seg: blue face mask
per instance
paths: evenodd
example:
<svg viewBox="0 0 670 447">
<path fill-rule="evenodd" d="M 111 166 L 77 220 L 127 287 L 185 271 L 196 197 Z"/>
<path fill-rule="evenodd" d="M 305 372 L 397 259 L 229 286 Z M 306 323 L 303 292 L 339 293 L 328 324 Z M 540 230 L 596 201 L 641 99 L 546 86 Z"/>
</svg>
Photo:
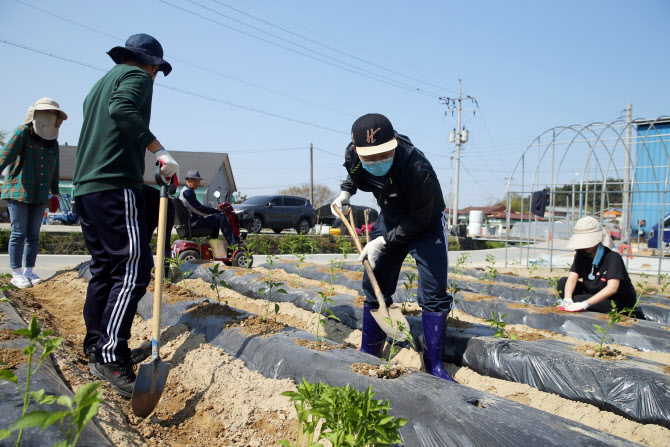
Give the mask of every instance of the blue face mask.
<svg viewBox="0 0 670 447">
<path fill-rule="evenodd" d="M 371 174 L 375 176 L 384 176 L 390 169 L 393 163 L 393 158 L 389 158 L 391 159 L 371 162 L 366 163 L 362 162 L 363 168 Z"/>
</svg>

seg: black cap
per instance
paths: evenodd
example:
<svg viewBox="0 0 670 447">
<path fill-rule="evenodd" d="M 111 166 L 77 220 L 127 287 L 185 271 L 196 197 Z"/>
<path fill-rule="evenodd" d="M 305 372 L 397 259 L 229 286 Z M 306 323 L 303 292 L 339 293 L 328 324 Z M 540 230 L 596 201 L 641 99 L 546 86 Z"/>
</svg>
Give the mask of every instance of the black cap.
<svg viewBox="0 0 670 447">
<path fill-rule="evenodd" d="M 136 34 L 129 37 L 126 42 L 124 47 L 117 46 L 113 48 L 107 53 L 113 60 L 117 64 L 122 63 L 123 57 L 131 57 L 143 63 L 159 66 L 159 70 L 166 76 L 171 72 L 172 68 L 170 64 L 163 59 L 163 50 L 161 44 L 152 36 L 145 34 Z"/>
<path fill-rule="evenodd" d="M 398 143 L 395 136 L 395 132 L 391 123 L 384 115 L 378 114 L 366 114 L 355 121 L 352 127 L 352 140 L 358 154 L 364 156 L 374 155 L 395 149 Z"/>
</svg>

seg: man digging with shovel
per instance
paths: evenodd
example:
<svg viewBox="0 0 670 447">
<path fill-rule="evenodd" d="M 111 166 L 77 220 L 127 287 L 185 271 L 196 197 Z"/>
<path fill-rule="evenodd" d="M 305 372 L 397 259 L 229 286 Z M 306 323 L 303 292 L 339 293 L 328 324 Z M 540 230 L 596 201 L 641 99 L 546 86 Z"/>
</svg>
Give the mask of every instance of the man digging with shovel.
<svg viewBox="0 0 670 447">
<path fill-rule="evenodd" d="M 352 142 L 346 148 L 344 166 L 349 174 L 341 186 L 342 194 L 332 203 L 333 214 L 337 215 L 336 208 L 348 210 L 351 196 L 359 190 L 373 193 L 382 211 L 372 229 L 369 242 L 361 253 L 359 261 L 368 258 L 388 308 L 391 306 L 402 264 L 408 253 L 417 261 L 419 277 L 417 298 L 422 310 L 423 338 L 423 357 L 428 373 L 455 382 L 443 368 L 443 348 L 447 317 L 454 298 L 446 292 L 448 262 L 444 212 L 445 206 L 440 185 L 432 166 L 420 150 L 414 147 L 408 137 L 396 134 L 390 121 L 381 114 L 367 114 L 356 120 L 352 127 Z M 361 351 L 381 357 L 387 336 L 374 317 L 375 311 L 379 306 L 367 270 L 363 279 L 365 300 Z"/>
<path fill-rule="evenodd" d="M 144 361 L 149 353 L 139 350 L 131 351 L 128 346 L 133 318 L 139 301 L 145 294 L 153 264 L 152 254 L 147 237 L 142 188 L 145 163 L 145 150 L 152 152 L 161 166 L 160 174 L 170 178 L 178 172 L 178 165 L 149 129 L 154 79 L 160 70 L 167 76 L 172 68 L 163 58 L 163 51 L 159 42 L 148 34 L 139 34 L 129 37 L 124 47 L 116 47 L 108 52 L 116 65 L 95 84 L 84 101 L 83 122 L 73 176 L 75 203 L 85 241 L 91 256 L 90 271 L 92 276 L 87 289 L 84 316 L 87 331 L 84 346 L 92 374 L 108 382 L 121 396 L 131 399 L 135 380 L 134 364 Z"/>
</svg>

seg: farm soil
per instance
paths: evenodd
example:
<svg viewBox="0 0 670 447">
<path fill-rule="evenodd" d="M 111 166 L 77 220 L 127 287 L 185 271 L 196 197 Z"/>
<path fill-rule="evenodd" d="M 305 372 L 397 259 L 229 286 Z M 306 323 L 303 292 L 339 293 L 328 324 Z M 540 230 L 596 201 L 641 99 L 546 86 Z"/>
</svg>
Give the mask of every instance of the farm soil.
<svg viewBox="0 0 670 447">
<path fill-rule="evenodd" d="M 184 324 L 165 329 L 161 336 L 161 358 L 172 365 L 164 393 L 153 415 L 143 421 L 132 415 L 130 404 L 104 385 L 105 395 L 97 419 L 107 435 L 117 446 L 270 446 L 282 439 L 293 439 L 297 425 L 293 405 L 279 393 L 297 389 L 291 380 L 268 379 L 246 368 L 243 362 L 206 343 L 204 337 L 190 333 Z M 7 293 L 26 322 L 35 314 L 41 326 L 50 329 L 63 338 L 63 345 L 54 355 L 56 365 L 73 390 L 93 380 L 88 371 L 87 362 L 81 348 L 85 332 L 82 314 L 87 284 L 75 271 L 64 271 L 32 289 L 12 290 Z M 447 371 L 461 384 L 492 393 L 648 446 L 664 446 L 670 438 L 670 430 L 656 425 L 637 423 L 587 404 L 571 401 L 524 385 L 482 376 L 467 368 L 446 364 Z M 281 303 L 276 322 L 312 333 L 318 316 L 288 303 Z M 361 332 L 328 319 L 320 334 L 337 343 L 353 347 L 360 346 Z M 220 299 L 231 307 L 260 315 L 264 313 L 265 305 L 262 301 L 250 299 L 231 290 L 222 289 Z M 131 342 L 132 349 L 150 338 L 151 322 L 135 317 Z M 216 294 L 204 280 L 185 280 L 186 287 L 200 296 L 207 296 L 210 302 L 204 306 L 214 305 Z M 418 353 L 402 348 L 395 360 L 399 367 L 421 369 L 421 364 Z M 516 333 L 537 333 L 578 345 L 585 343 L 547 331 L 540 331 L 521 325 L 508 325 Z M 634 355 L 670 364 L 670 353 L 642 353 L 626 347 L 614 346 L 625 355 Z M 455 310 L 454 315 L 460 322 L 482 324 L 483 320 Z M 194 298 L 189 294 L 181 295 L 167 290 L 165 299 L 177 301 Z M 277 273 L 272 275 L 276 279 L 297 279 L 297 275 Z M 240 275 L 249 272 L 240 268 Z"/>
</svg>

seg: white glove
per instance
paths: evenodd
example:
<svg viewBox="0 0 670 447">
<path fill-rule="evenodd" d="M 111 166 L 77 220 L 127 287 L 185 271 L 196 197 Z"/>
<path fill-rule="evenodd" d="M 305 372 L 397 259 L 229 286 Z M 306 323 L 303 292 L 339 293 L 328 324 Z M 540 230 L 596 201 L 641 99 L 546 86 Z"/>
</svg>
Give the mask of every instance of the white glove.
<svg viewBox="0 0 670 447">
<path fill-rule="evenodd" d="M 570 297 L 568 297 L 563 299 L 560 305 L 560 307 L 566 307 L 572 304 L 573 304 L 573 299 Z"/>
<path fill-rule="evenodd" d="M 160 174 L 167 178 L 170 178 L 179 172 L 179 166 L 172 156 L 163 148 L 162 148 L 155 152 L 154 153 L 155 159 L 161 163 Z"/>
<path fill-rule="evenodd" d="M 367 258 L 373 270 L 375 268 L 376 262 L 382 249 L 386 243 L 383 236 L 379 236 L 366 244 L 358 259 L 359 262 L 363 262 Z"/>
<path fill-rule="evenodd" d="M 579 312 L 587 309 L 591 306 L 585 301 L 581 302 L 573 303 L 567 306 L 563 306 L 562 309 L 569 312 Z"/>
<path fill-rule="evenodd" d="M 351 198 L 351 194 L 346 191 L 342 191 L 338 197 L 331 205 L 331 211 L 333 215 L 338 216 L 333 206 L 337 206 L 344 215 L 349 211 L 350 207 L 349 208 L 350 203 L 349 199 Z"/>
</svg>

